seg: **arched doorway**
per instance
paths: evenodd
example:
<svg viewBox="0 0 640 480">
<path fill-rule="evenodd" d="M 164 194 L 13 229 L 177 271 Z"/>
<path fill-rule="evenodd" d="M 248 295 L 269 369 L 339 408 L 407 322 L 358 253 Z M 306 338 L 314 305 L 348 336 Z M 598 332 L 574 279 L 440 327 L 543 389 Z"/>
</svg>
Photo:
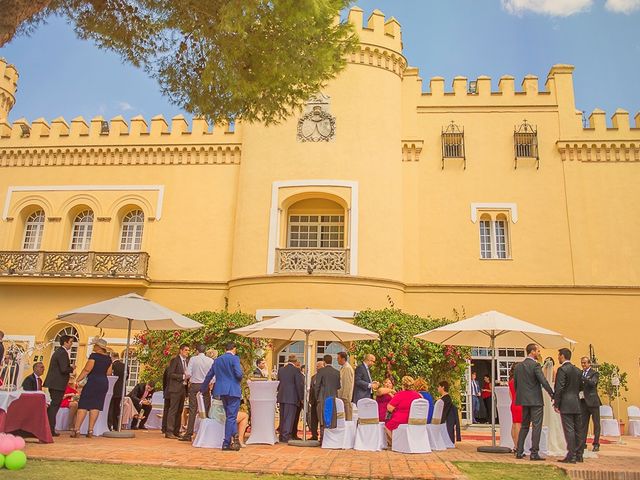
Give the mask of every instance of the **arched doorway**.
<svg viewBox="0 0 640 480">
<path fill-rule="evenodd" d="M 338 369 L 340 368 L 337 361 L 337 354 L 342 351 L 347 351 L 346 347 L 342 344 L 338 342 L 328 341 L 317 341 L 315 344 L 315 354 L 316 362 L 309 366 L 310 372 L 315 372 L 315 363 L 318 361 L 323 360 L 323 356 L 328 354 L 332 356 L 332 366 Z M 288 356 L 291 354 L 295 354 L 300 361 L 304 363 L 304 341 L 297 341 L 289 344 L 279 351 L 276 357 L 277 364 L 277 368 L 283 367 L 287 362 Z"/>
<path fill-rule="evenodd" d="M 77 359 L 79 343 L 79 336 L 78 332 L 76 328 L 70 325 L 69 325 L 59 330 L 53 338 L 54 346 L 53 344 L 52 355 L 58 348 L 62 348 L 60 344 L 60 340 L 63 335 L 68 335 L 74 338 L 71 349 L 69 353 L 71 365 L 75 365 Z"/>
</svg>

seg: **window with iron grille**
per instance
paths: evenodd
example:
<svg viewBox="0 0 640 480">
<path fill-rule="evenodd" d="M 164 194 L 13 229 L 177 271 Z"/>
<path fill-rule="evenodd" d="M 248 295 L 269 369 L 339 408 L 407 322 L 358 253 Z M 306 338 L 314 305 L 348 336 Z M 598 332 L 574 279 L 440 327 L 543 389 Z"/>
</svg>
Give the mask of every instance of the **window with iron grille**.
<svg viewBox="0 0 640 480">
<path fill-rule="evenodd" d="M 517 168 L 517 164 L 518 158 L 532 158 L 536 159 L 536 164 L 539 168 L 538 138 L 537 137 L 537 128 L 524 120 L 522 124 L 514 128 L 514 138 L 515 168 Z"/>
<path fill-rule="evenodd" d="M 79 213 L 75 218 L 73 223 L 71 243 L 70 246 L 70 250 L 89 250 L 91 241 L 94 216 L 92 210 L 86 210 Z"/>
<path fill-rule="evenodd" d="M 25 225 L 23 244 L 23 250 L 39 250 L 41 245 L 41 241 L 43 233 L 45 220 L 45 215 L 43 210 L 39 210 L 32 213 L 28 218 Z"/>
<path fill-rule="evenodd" d="M 144 213 L 140 210 L 134 210 L 123 216 L 120 245 L 120 251 L 140 251 L 144 226 Z"/>
<path fill-rule="evenodd" d="M 316 215 L 289 215 L 287 246 L 289 248 L 344 248 L 344 215 L 331 215 L 320 214 Z"/>
<path fill-rule="evenodd" d="M 493 218 L 490 215 L 486 214 L 481 217 L 479 224 L 480 246 L 480 255 L 482 259 L 506 259 L 510 258 L 509 254 L 508 231 L 508 224 L 507 217 L 503 214 L 499 214 Z"/>
<path fill-rule="evenodd" d="M 466 168 L 466 160 L 464 140 L 464 129 L 458 126 L 453 121 L 448 126 L 443 127 L 441 136 L 442 148 L 442 168 L 444 168 L 444 160 L 448 158 L 460 158 L 464 160 L 464 168 Z"/>
</svg>

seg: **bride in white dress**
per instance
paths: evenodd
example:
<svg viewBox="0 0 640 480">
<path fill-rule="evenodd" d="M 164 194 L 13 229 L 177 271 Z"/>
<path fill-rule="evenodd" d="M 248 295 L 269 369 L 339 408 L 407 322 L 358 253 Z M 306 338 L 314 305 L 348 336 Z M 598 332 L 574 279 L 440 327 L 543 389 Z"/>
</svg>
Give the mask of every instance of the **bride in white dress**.
<svg viewBox="0 0 640 480">
<path fill-rule="evenodd" d="M 551 398 L 545 392 L 543 395 L 544 399 L 543 426 L 548 427 L 548 437 L 547 441 L 548 455 L 558 457 L 565 457 L 567 453 L 566 441 L 564 437 L 560 414 L 556 413 L 552 405 Z M 547 357 L 544 362 L 543 367 L 543 372 L 549 384 L 553 387 L 555 383 L 554 372 L 554 362 L 551 357 Z"/>
</svg>

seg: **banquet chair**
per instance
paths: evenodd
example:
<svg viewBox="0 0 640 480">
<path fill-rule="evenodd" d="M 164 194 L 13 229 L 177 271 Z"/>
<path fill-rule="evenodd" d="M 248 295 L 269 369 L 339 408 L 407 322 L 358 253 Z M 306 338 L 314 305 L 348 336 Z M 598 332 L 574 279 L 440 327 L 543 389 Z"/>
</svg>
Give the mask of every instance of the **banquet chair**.
<svg viewBox="0 0 640 480">
<path fill-rule="evenodd" d="M 193 445 L 194 447 L 203 448 L 222 448 L 224 438 L 225 420 L 224 408 L 220 399 L 212 399 L 212 404 L 209 413 L 207 417 L 203 396 L 199 393 L 197 395 L 199 426 Z"/>
<path fill-rule="evenodd" d="M 431 448 L 427 431 L 427 422 L 429 406 L 429 402 L 424 399 L 415 399 L 411 404 L 409 415 L 408 424 L 400 424 L 392 433 L 392 450 L 401 453 L 431 453 Z"/>
<path fill-rule="evenodd" d="M 125 395 L 124 399 L 120 417 L 121 429 L 129 429 L 134 416 L 136 412 L 133 402 L 130 397 L 126 396 Z"/>
<path fill-rule="evenodd" d="M 354 423 L 354 425 L 357 425 L 357 423 L 359 416 L 359 411 L 357 406 L 358 405 L 352 402 L 351 404 L 352 406 L 352 420 Z"/>
<path fill-rule="evenodd" d="M 358 415 L 356 435 L 354 448 L 355 450 L 372 451 L 379 451 L 387 448 L 387 440 L 384 428 L 384 422 L 379 422 L 378 411 L 378 405 L 375 400 L 368 398 L 363 398 L 358 401 L 357 405 Z"/>
<path fill-rule="evenodd" d="M 107 377 L 108 379 L 108 390 L 104 400 L 102 411 L 100 411 L 92 432 L 94 436 L 99 436 L 108 431 L 107 418 L 110 404 L 113 392 L 113 387 L 118 377 L 112 375 Z M 88 434 L 89 415 L 87 415 L 80 428 L 80 434 Z"/>
<path fill-rule="evenodd" d="M 446 446 L 442 435 L 441 420 L 444 404 L 440 399 L 435 404 L 431 423 L 427 424 L 427 432 L 432 450 L 439 451 L 446 450 Z"/>
<path fill-rule="evenodd" d="M 322 448 L 331 449 L 349 449 L 353 448 L 355 440 L 355 425 L 353 421 L 349 422 L 345 421 L 344 404 L 341 399 L 336 398 L 335 401 L 337 421 L 336 428 L 330 429 L 325 427 L 323 437 Z M 334 400 L 330 398 L 325 401 L 330 402 Z"/>
<path fill-rule="evenodd" d="M 56 418 L 56 429 L 61 431 L 65 431 L 69 430 L 69 426 L 70 421 L 69 414 L 69 407 L 61 407 L 58 411 Z"/>
<path fill-rule="evenodd" d="M 628 435 L 636 437 L 640 437 L 640 407 L 631 405 L 627 408 L 628 418 L 628 432 L 627 430 Z"/>
<path fill-rule="evenodd" d="M 455 444 L 454 444 L 449 436 L 447 429 L 446 423 L 446 419 L 441 418 L 443 411 L 444 407 L 444 403 L 442 399 L 438 399 L 435 403 L 434 409 L 434 413 L 432 419 L 432 424 L 437 422 L 439 429 L 441 438 L 445 447 L 448 448 L 455 448 Z M 435 413 L 436 409 L 439 409 L 440 414 L 437 418 Z M 439 419 L 439 421 L 436 420 Z"/>
<path fill-rule="evenodd" d="M 613 413 L 611 406 L 605 405 L 601 405 L 600 408 L 601 435 L 606 436 L 620 436 L 620 431 L 618 421 L 614 418 Z"/>
<path fill-rule="evenodd" d="M 150 413 L 149 411 L 149 416 L 145 425 L 147 429 L 151 429 L 158 430 L 162 428 L 162 418 L 164 406 L 164 396 L 162 391 L 157 391 L 152 394 L 151 400 L 152 406 Z"/>
</svg>

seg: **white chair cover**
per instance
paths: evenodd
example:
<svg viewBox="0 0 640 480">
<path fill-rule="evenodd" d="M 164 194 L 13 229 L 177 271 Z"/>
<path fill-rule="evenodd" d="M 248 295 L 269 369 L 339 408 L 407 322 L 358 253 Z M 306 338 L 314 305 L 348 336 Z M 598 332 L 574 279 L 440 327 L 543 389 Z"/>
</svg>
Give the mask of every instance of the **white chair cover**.
<svg viewBox="0 0 640 480">
<path fill-rule="evenodd" d="M 444 439 L 442 436 L 442 429 L 440 423 L 444 404 L 442 400 L 437 400 L 434 405 L 434 409 L 431 422 L 427 426 L 427 432 L 432 450 L 439 451 L 446 450 Z"/>
<path fill-rule="evenodd" d="M 409 424 L 400 424 L 392 433 L 392 450 L 397 452 L 406 453 L 431 453 L 431 447 L 427 430 L 427 422 L 429 406 L 429 402 L 424 399 L 417 399 L 412 402 L 409 415 Z"/>
<path fill-rule="evenodd" d="M 69 430 L 69 424 L 70 420 L 69 415 L 69 408 L 60 408 L 56 416 L 56 430 L 60 431 L 64 431 Z"/>
<path fill-rule="evenodd" d="M 193 445 L 194 447 L 203 448 L 222 448 L 224 438 L 225 418 L 224 409 L 222 405 L 222 401 L 218 399 L 212 399 L 212 403 L 209 412 L 209 417 L 202 419 L 199 413 L 198 418 L 200 419 L 199 426 Z M 198 395 L 198 409 L 204 411 L 204 401 L 202 397 Z"/>
<path fill-rule="evenodd" d="M 325 428 L 323 437 L 322 448 L 333 449 L 349 449 L 353 448 L 355 440 L 355 425 L 353 421 L 349 422 L 345 421 L 344 404 L 342 400 L 336 398 L 335 401 L 337 417 L 337 423 L 336 428 L 332 429 Z"/>
<path fill-rule="evenodd" d="M 627 431 L 628 435 L 636 437 L 640 437 L 640 407 L 631 405 L 627 408 L 628 418 L 628 427 Z"/>
<path fill-rule="evenodd" d="M 151 400 L 152 405 L 152 409 L 149 414 L 149 417 L 145 425 L 147 429 L 156 429 L 158 430 L 162 428 L 162 419 L 164 404 L 164 397 L 162 391 L 157 391 L 153 393 Z"/>
<path fill-rule="evenodd" d="M 357 406 L 355 403 L 351 403 L 352 407 L 352 418 L 353 422 L 357 424 L 358 419 L 359 417 L 359 411 Z"/>
<path fill-rule="evenodd" d="M 601 430 L 601 435 L 606 436 L 620 436 L 620 431 L 618 421 L 614 418 L 613 411 L 611 407 L 607 405 L 600 406 Z"/>
<path fill-rule="evenodd" d="M 104 432 L 108 431 L 107 420 L 114 385 L 117 380 L 117 376 L 107 376 L 108 380 L 108 390 L 104 400 L 102 411 L 100 411 L 93 430 L 93 436 L 101 436 Z M 89 415 L 88 413 L 80 428 L 80 434 L 86 434 L 88 430 L 88 425 Z"/>
<path fill-rule="evenodd" d="M 359 400 L 357 404 L 358 420 L 354 447 L 356 450 L 371 451 L 378 451 L 387 448 L 387 441 L 384 429 L 384 422 L 379 422 L 378 411 L 378 405 L 375 400 L 368 398 L 364 398 Z"/>
<path fill-rule="evenodd" d="M 432 427 L 433 435 L 437 435 L 439 431 L 439 433 L 442 443 L 446 448 L 455 448 L 454 444 L 451 440 L 449 436 L 446 428 L 446 424 L 442 418 L 444 403 L 442 399 L 438 399 L 435 403 L 434 408 L 434 412 L 432 418 L 432 423 L 438 426 L 433 428 Z"/>
</svg>

